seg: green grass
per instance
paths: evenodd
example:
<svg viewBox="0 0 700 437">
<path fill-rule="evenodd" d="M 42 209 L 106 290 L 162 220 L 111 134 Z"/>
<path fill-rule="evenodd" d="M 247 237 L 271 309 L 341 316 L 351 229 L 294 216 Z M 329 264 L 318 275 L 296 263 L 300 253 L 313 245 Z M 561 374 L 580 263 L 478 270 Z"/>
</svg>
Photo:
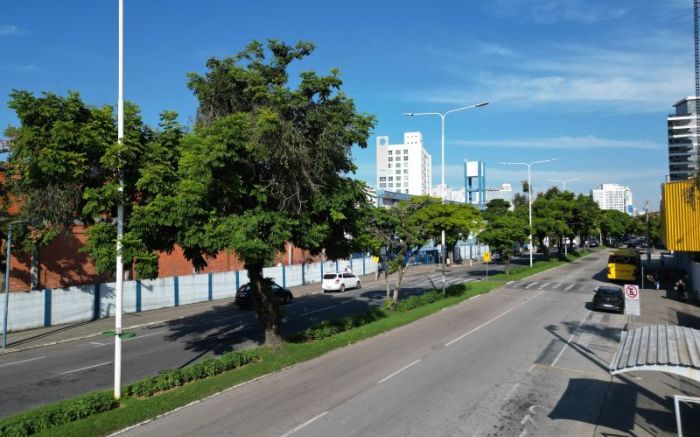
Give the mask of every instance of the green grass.
<svg viewBox="0 0 700 437">
<path fill-rule="evenodd" d="M 53 428 L 36 435 L 68 437 L 105 435 L 159 415 L 189 403 L 206 397 L 236 385 L 253 379 L 317 357 L 338 348 L 343 347 L 410 323 L 477 295 L 485 293 L 502 285 L 505 281 L 517 280 L 564 264 L 576 258 L 572 256 L 569 261 L 554 260 L 538 262 L 531 268 L 513 268 L 510 274 L 498 273 L 489 276 L 488 280 L 455 285 L 464 289 L 459 295 L 451 296 L 406 312 L 389 312 L 386 317 L 356 328 L 316 341 L 301 343 L 285 343 L 279 349 L 259 348 L 251 351 L 259 356 L 261 360 L 207 379 L 196 381 L 149 398 L 123 398 L 119 408 L 92 416 L 82 420 Z"/>
</svg>

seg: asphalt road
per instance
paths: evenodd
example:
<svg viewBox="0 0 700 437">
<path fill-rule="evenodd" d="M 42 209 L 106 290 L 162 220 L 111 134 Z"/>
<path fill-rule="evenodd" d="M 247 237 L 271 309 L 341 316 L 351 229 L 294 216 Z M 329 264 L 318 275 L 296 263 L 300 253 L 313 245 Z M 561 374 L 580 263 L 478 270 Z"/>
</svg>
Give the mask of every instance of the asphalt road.
<svg viewBox="0 0 700 437">
<path fill-rule="evenodd" d="M 623 315 L 589 311 L 592 290 L 604 276 L 605 252 L 506 286 L 403 327 L 236 388 L 122 433 L 126 435 L 207 436 L 211 435 L 258 436 L 494 436 L 673 435 L 675 428 L 666 408 L 669 403 L 621 378 L 611 378 L 606 368 L 619 340 L 619 332 L 628 319 Z"/>
<path fill-rule="evenodd" d="M 109 337 L 94 337 L 86 339 L 7 354 L 0 357 L 0 418 L 40 405 L 65 399 L 94 390 L 111 389 L 113 382 L 113 340 Z M 231 350 L 259 346 L 265 339 L 252 311 L 241 310 L 231 302 L 223 301 L 219 307 L 196 316 L 172 321 L 135 330 L 136 337 L 123 341 L 123 383 L 127 384 L 155 374 L 164 369 L 186 366 L 206 356 L 218 355 Z M 370 306 L 382 305 L 385 294 L 382 281 L 372 286 L 340 293 L 308 295 L 300 297 L 284 307 L 284 333 L 289 334 L 306 328 L 323 320 L 337 318 L 366 311 Z M 402 296 L 419 293 L 431 286 L 429 278 L 439 285 L 441 274 L 432 270 L 429 275 L 413 273 L 409 270 L 402 283 Z M 470 272 L 462 268 L 447 271 L 447 284 L 477 280 L 480 267 L 475 266 Z"/>
</svg>

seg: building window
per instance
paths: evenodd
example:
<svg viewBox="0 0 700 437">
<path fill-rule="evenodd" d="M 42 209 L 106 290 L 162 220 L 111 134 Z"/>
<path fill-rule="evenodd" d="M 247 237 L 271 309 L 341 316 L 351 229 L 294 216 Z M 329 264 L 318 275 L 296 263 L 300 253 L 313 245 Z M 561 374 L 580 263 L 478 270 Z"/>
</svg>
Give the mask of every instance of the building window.
<svg viewBox="0 0 700 437">
<path fill-rule="evenodd" d="M 396 176 L 396 181 L 400 181 L 401 180 L 401 176 Z"/>
<path fill-rule="evenodd" d="M 391 168 L 392 164 L 390 163 L 388 163 L 387 167 L 390 168 Z"/>
<path fill-rule="evenodd" d="M 408 169 L 406 168 L 404 168 L 403 173 L 406 174 L 408 173 Z"/>
<path fill-rule="evenodd" d="M 399 162 L 396 163 L 396 168 L 400 168 L 401 167 L 401 163 Z"/>
<path fill-rule="evenodd" d="M 380 183 L 379 186 L 381 188 L 386 188 L 386 184 L 384 183 Z"/>
<path fill-rule="evenodd" d="M 399 168 L 397 171 L 396 169 L 396 174 L 400 174 L 401 172 L 401 171 Z"/>
<path fill-rule="evenodd" d="M 392 150 L 388 150 L 388 155 L 392 155 Z"/>
<path fill-rule="evenodd" d="M 404 149 L 404 154 L 408 154 L 408 149 Z"/>
<path fill-rule="evenodd" d="M 389 176 L 388 179 L 388 181 L 391 181 L 389 182 L 393 181 L 393 176 Z"/>
<path fill-rule="evenodd" d="M 402 158 L 404 159 L 402 160 L 407 161 L 409 157 L 407 155 Z"/>
<path fill-rule="evenodd" d="M 388 157 L 388 161 L 391 162 L 393 161 L 393 157 L 389 156 L 391 157 Z"/>
<path fill-rule="evenodd" d="M 396 154 L 398 155 L 401 154 L 401 150 L 396 150 Z"/>
<path fill-rule="evenodd" d="M 389 183 L 388 186 L 389 188 L 393 188 L 393 183 Z"/>
<path fill-rule="evenodd" d="M 404 183 L 404 187 L 408 187 L 409 184 L 408 181 L 405 181 Z"/>
<path fill-rule="evenodd" d="M 386 181 L 386 177 L 382 176 L 383 177 L 379 177 L 379 181 L 382 182 Z"/>
</svg>

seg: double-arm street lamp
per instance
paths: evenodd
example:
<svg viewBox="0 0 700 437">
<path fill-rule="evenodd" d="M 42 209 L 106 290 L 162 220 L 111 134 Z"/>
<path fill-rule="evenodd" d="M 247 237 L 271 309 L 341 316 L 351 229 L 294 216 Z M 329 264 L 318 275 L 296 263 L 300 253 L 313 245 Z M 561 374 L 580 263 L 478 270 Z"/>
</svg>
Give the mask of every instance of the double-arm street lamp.
<svg viewBox="0 0 700 437">
<path fill-rule="evenodd" d="M 502 162 L 503 165 L 523 165 L 527 166 L 528 172 L 528 177 L 527 181 L 528 185 L 528 199 L 529 221 L 529 234 L 528 238 L 529 242 L 529 248 L 530 268 L 533 264 L 533 253 L 532 230 L 532 201 L 531 170 L 531 166 L 536 164 L 553 162 L 557 160 L 558 158 L 544 160 L 531 162 L 527 163 L 523 162 Z"/>
<path fill-rule="evenodd" d="M 557 179 L 544 179 L 549 182 L 554 182 L 561 183 L 562 185 L 562 190 L 565 191 L 566 189 L 566 184 L 570 182 L 579 181 L 582 179 L 580 178 L 574 178 L 570 179 L 563 180 Z"/>
<path fill-rule="evenodd" d="M 448 114 L 474 108 L 482 107 L 487 105 L 490 103 L 485 101 L 472 105 L 453 109 L 442 113 L 438 112 L 428 112 L 416 113 L 412 112 L 402 113 L 406 116 L 439 116 L 441 120 L 441 177 L 442 201 L 444 204 L 446 195 L 445 176 L 445 163 L 444 158 L 445 136 L 445 119 Z M 444 251 L 445 246 L 445 229 L 443 228 L 441 235 L 441 243 Z M 444 265 L 445 257 L 443 254 L 443 274 L 442 278 L 443 286 L 443 291 L 445 287 L 445 278 Z"/>
</svg>

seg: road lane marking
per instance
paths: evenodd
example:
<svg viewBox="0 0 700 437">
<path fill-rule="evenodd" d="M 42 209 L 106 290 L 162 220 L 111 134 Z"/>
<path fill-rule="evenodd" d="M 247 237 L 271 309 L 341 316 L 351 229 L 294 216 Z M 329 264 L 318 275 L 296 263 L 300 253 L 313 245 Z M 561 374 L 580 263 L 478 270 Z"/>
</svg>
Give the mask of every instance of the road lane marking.
<svg viewBox="0 0 700 437">
<path fill-rule="evenodd" d="M 138 334 L 134 337 L 132 337 L 128 339 L 123 340 L 123 343 L 125 343 L 139 339 L 157 335 L 164 335 L 167 333 L 165 332 L 153 332 L 155 333 L 142 334 Z M 111 342 L 99 342 L 93 341 L 89 343 L 99 347 L 112 345 L 115 343 Z"/>
<path fill-rule="evenodd" d="M 339 305 L 332 305 L 330 306 L 315 310 L 300 314 L 300 316 L 304 316 L 312 314 L 323 311 L 328 309 L 337 307 Z"/>
<path fill-rule="evenodd" d="M 325 411 L 320 414 L 307 421 L 291 430 L 281 436 L 282 437 L 287 437 L 296 432 L 307 426 L 317 420 L 328 414 L 328 411 Z"/>
<path fill-rule="evenodd" d="M 517 384 L 514 384 L 512 388 L 511 388 L 503 399 L 503 401 L 507 401 L 517 389 L 520 385 L 520 383 L 515 383 Z"/>
<path fill-rule="evenodd" d="M 94 365 L 81 368 L 77 369 L 70 370 L 65 372 L 59 373 L 59 375 L 66 375 L 68 374 L 90 369 L 102 366 L 109 364 L 111 364 L 111 360 L 107 362 L 99 363 Z"/>
<path fill-rule="evenodd" d="M 527 285 L 523 288 L 528 289 L 531 287 L 536 286 L 534 285 L 541 283 L 538 281 L 534 282 L 532 282 Z"/>
<path fill-rule="evenodd" d="M 474 332 L 475 332 L 494 321 L 500 318 L 526 303 L 542 294 L 546 290 L 543 290 L 538 293 L 532 297 L 522 302 L 516 306 L 493 318 L 466 333 L 461 335 L 445 344 L 444 347 L 448 347 L 467 336 Z"/>
<path fill-rule="evenodd" d="M 0 367 L 4 367 L 19 364 L 24 363 L 41 359 L 45 358 L 45 356 L 41 356 L 39 357 L 38 357 L 27 359 L 9 363 L 7 363 L 0 365 Z"/>
<path fill-rule="evenodd" d="M 467 300 L 471 300 L 477 298 L 481 296 L 481 294 L 480 294 L 473 296 L 467 299 Z"/>
<path fill-rule="evenodd" d="M 576 286 L 576 284 L 571 284 L 566 287 L 565 287 L 564 291 L 568 291 Z"/>
<path fill-rule="evenodd" d="M 382 379 L 377 382 L 377 384 L 380 384 L 384 382 L 403 371 L 413 366 L 421 361 L 421 359 L 419 359 L 405 366 L 389 375 Z"/>
<path fill-rule="evenodd" d="M 558 361 L 575 336 L 577 332 L 582 324 L 588 317 L 591 313 L 591 311 L 588 311 L 584 317 L 579 323 L 576 328 L 571 335 L 566 343 L 552 363 L 551 365 L 552 367 L 556 366 L 557 361 Z"/>
<path fill-rule="evenodd" d="M 541 283 L 543 284 L 539 286 L 538 289 L 541 290 L 545 288 L 550 284 L 548 283 L 544 282 L 546 283 Z"/>
</svg>

